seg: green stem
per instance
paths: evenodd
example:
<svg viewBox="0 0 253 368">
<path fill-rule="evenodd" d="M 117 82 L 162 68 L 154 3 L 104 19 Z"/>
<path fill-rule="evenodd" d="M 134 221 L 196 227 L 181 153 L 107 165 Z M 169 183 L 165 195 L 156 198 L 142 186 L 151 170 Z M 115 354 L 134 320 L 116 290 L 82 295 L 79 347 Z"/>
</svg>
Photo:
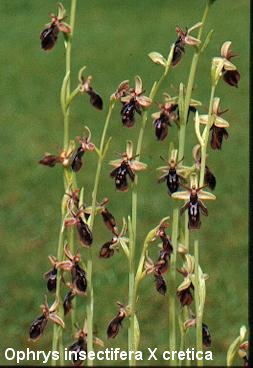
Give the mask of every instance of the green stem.
<svg viewBox="0 0 253 368">
<path fill-rule="evenodd" d="M 65 41 L 66 49 L 66 76 L 71 70 L 71 52 L 72 42 L 74 30 L 75 22 L 76 8 L 77 0 L 71 0 L 70 21 L 71 34 L 69 35 L 67 40 Z M 64 116 L 64 149 L 67 150 L 69 142 L 69 107 L 67 107 Z M 70 95 L 70 79 L 69 77 L 67 84 L 65 98 L 65 104 L 68 100 Z"/>
<path fill-rule="evenodd" d="M 198 240 L 195 240 L 194 243 L 195 270 L 195 287 L 194 291 L 195 299 L 196 323 L 196 351 L 202 351 L 203 347 L 202 338 L 202 327 L 203 309 L 200 305 L 199 294 L 200 296 L 199 273 L 199 245 Z M 199 187 L 202 187 L 204 184 L 204 180 L 206 161 L 207 151 L 207 147 L 210 129 L 213 123 L 213 118 L 212 114 L 213 108 L 213 104 L 216 86 L 214 84 L 211 89 L 211 93 L 209 106 L 208 117 L 208 121 L 206 126 L 202 135 L 202 139 L 203 143 L 201 147 L 201 165 L 200 174 Z M 196 362 L 198 366 L 203 366 L 203 361 L 200 360 Z"/>
<path fill-rule="evenodd" d="M 140 160 L 140 157 L 143 139 L 145 129 L 147 120 L 147 109 L 143 114 L 142 122 L 141 127 L 139 134 L 137 145 L 136 154 L 137 155 L 136 160 Z M 168 73 L 169 69 L 169 67 L 166 67 L 164 72 L 158 81 L 154 83 L 149 96 L 152 100 L 154 99 L 160 87 Z"/>
<path fill-rule="evenodd" d="M 136 303 L 136 292 L 137 290 L 135 282 L 135 247 L 136 235 L 136 231 L 137 199 L 137 182 L 138 178 L 136 176 L 135 180 L 135 184 L 133 188 L 132 195 L 132 212 L 131 225 L 129 233 L 129 292 L 128 299 L 129 297 L 128 303 L 130 307 L 130 315 L 129 320 L 130 320 L 128 332 L 128 351 L 135 351 L 136 346 L 135 342 L 134 329 L 135 307 Z M 131 354 L 129 361 L 129 366 L 136 366 L 135 356 Z"/>
<path fill-rule="evenodd" d="M 184 216 L 185 217 L 184 222 L 184 246 L 189 252 L 189 236 L 188 219 L 188 213 L 186 210 Z"/>
<path fill-rule="evenodd" d="M 179 212 L 178 208 L 173 209 L 172 228 L 172 235 L 171 239 L 173 247 L 173 252 L 171 257 L 170 266 L 170 270 L 168 274 L 169 296 L 169 351 L 176 351 L 176 300 L 175 296 L 176 282 L 176 268 L 177 250 L 178 234 L 178 230 Z M 177 366 L 177 361 L 173 361 L 173 365 Z"/>
<path fill-rule="evenodd" d="M 213 122 L 212 115 L 213 104 L 215 92 L 215 86 L 212 86 L 211 91 L 210 101 L 209 105 L 208 118 L 208 122 L 205 128 L 202 136 L 203 138 L 203 144 L 201 147 L 201 165 L 200 174 L 199 187 L 203 186 L 204 184 L 204 180 L 206 161 L 206 154 L 208 141 L 210 129 L 212 125 Z"/>
<path fill-rule="evenodd" d="M 86 309 L 87 321 L 87 328 L 88 332 L 87 337 L 87 350 L 88 352 L 93 351 L 93 320 L 94 302 L 93 291 L 92 274 L 93 266 L 92 253 L 92 249 L 88 249 L 87 262 L 87 287 L 88 297 Z M 89 366 L 93 366 L 93 360 L 87 359 L 87 365 Z"/>
<path fill-rule="evenodd" d="M 104 151 L 106 145 L 105 140 L 109 124 L 111 117 L 111 115 L 115 105 L 115 101 L 110 101 L 109 107 L 102 134 L 100 144 L 99 152 L 99 156 L 98 160 L 97 167 L 94 184 L 94 188 L 92 194 L 92 210 L 89 223 L 92 230 L 94 222 L 95 214 L 96 204 L 98 188 L 101 171 L 103 162 L 105 157 L 104 157 L 106 152 Z"/>
<path fill-rule="evenodd" d="M 66 41 L 66 56 L 65 60 L 66 64 L 66 75 L 70 74 L 71 62 L 71 43 L 73 35 L 75 21 L 76 7 L 77 0 L 72 0 L 71 5 L 70 16 L 70 20 L 71 34 Z M 62 337 L 62 330 L 60 326 L 54 325 L 53 333 L 52 346 L 52 350 L 55 351 L 59 350 L 60 354 L 60 365 L 64 364 L 63 348 Z M 66 214 L 67 209 L 64 203 L 64 197 L 63 195 L 62 204 L 62 216 L 61 225 L 58 244 L 57 257 L 58 261 L 63 260 L 64 254 L 63 250 L 64 234 L 64 221 Z M 63 144 L 65 152 L 68 148 L 69 140 L 69 106 L 64 112 L 64 121 Z M 75 180 L 75 178 L 73 178 L 73 174 L 69 175 L 69 169 L 64 167 L 64 175 L 63 175 L 65 191 Z M 56 297 L 60 302 L 61 298 L 61 281 L 60 283 L 61 276 L 59 270 L 57 276 L 56 293 Z M 70 79 L 68 79 L 64 99 L 65 104 L 70 94 Z M 73 246 L 73 232 L 72 230 L 68 236 L 69 243 Z M 63 317 L 63 311 L 61 306 L 59 309 L 59 315 Z M 56 365 L 56 361 L 52 359 L 52 365 Z M 72 325 L 73 321 L 74 316 L 72 316 Z"/>
<path fill-rule="evenodd" d="M 199 296 L 200 292 L 199 287 L 200 289 L 199 282 L 199 244 L 198 240 L 194 240 L 194 248 L 195 268 L 195 277 L 194 292 L 195 304 L 196 324 L 196 351 L 201 351 L 203 350 L 202 337 L 202 308 L 200 308 L 200 303 Z M 203 360 L 197 360 L 197 365 L 199 366 L 203 366 Z"/>
<path fill-rule="evenodd" d="M 188 318 L 189 320 L 189 312 L 187 306 L 186 306 L 184 307 L 183 308 L 184 320 L 185 322 Z M 187 330 L 184 336 L 185 346 L 186 347 L 190 346 L 189 345 L 189 337 L 188 332 Z M 185 366 L 191 366 L 191 360 L 186 359 Z"/>
<path fill-rule="evenodd" d="M 59 350 L 61 350 L 62 346 L 62 327 L 56 324 L 54 324 L 53 332 L 52 347 L 52 351 L 57 351 L 59 346 Z M 58 244 L 57 259 L 62 261 L 63 257 L 63 245 L 64 237 L 63 239 L 64 227 L 64 218 L 65 216 L 63 211 L 62 213 L 61 226 L 60 228 Z M 58 313 L 61 318 L 63 315 L 63 313 L 61 301 L 61 295 L 60 291 L 61 281 L 61 273 L 58 269 L 57 275 L 56 292 L 56 299 L 58 299 L 60 304 L 59 305 L 59 309 Z M 60 352 L 60 365 L 63 365 L 64 361 L 64 357 Z M 54 367 L 57 363 L 56 360 L 52 359 L 51 363 Z"/>
<path fill-rule="evenodd" d="M 185 101 L 184 122 L 186 124 L 188 112 L 189 107 L 193 88 L 194 83 L 199 59 L 201 52 L 201 47 L 195 47 L 195 52 L 193 56 L 190 72 L 187 86 L 186 90 Z M 204 27 L 208 14 L 210 7 L 210 6 L 209 2 L 207 2 L 203 15 L 202 19 L 201 21 L 202 25 L 199 29 L 198 33 L 197 38 L 201 40 L 202 35 Z"/>
<path fill-rule="evenodd" d="M 96 205 L 98 189 L 102 166 L 105 156 L 105 151 L 106 147 L 105 140 L 111 116 L 115 104 L 115 100 L 110 101 L 108 113 L 105 122 L 100 143 L 99 155 L 98 160 L 97 167 L 94 184 L 94 188 L 92 194 L 92 206 L 91 215 L 89 221 L 89 225 L 92 232 L 96 211 Z M 92 252 L 92 248 L 88 250 L 87 261 L 87 284 L 88 298 L 86 310 L 87 318 L 87 327 L 88 331 L 87 338 L 87 348 L 88 352 L 93 350 L 93 323 L 94 301 L 93 290 L 92 273 L 93 267 Z M 93 366 L 93 360 L 88 359 L 87 362 L 88 366 Z"/>
<path fill-rule="evenodd" d="M 185 351 L 189 345 L 188 346 L 187 331 L 184 327 L 183 324 L 188 318 L 189 317 L 188 313 L 187 306 L 183 306 L 185 307 L 181 308 L 179 319 L 180 333 L 180 351 Z M 178 366 L 185 366 L 190 365 L 191 361 L 187 359 L 186 361 L 180 361 L 178 362 Z"/>
<path fill-rule="evenodd" d="M 129 265 L 129 304 L 131 307 L 130 322 L 128 336 L 128 350 L 130 351 L 134 351 L 136 350 L 134 334 L 134 322 L 135 314 L 136 294 L 135 279 L 134 264 L 132 256 L 131 254 L 130 256 Z M 129 361 L 129 366 L 135 366 L 136 364 L 135 358 L 132 354 L 131 357 Z M 132 250 L 130 246 L 129 251 L 130 249 L 130 254 L 132 253 Z M 134 242 L 131 243 L 134 244 Z"/>
<path fill-rule="evenodd" d="M 134 334 L 134 322 L 136 299 L 135 274 L 135 250 L 136 240 L 137 218 L 137 211 L 138 201 L 137 188 L 138 178 L 136 174 L 135 178 L 132 191 L 132 215 L 131 219 L 132 227 L 132 234 L 129 246 L 130 257 L 129 258 L 129 304 L 131 311 L 130 319 L 130 323 L 128 331 L 128 347 L 129 351 L 135 351 L 136 345 Z M 143 114 L 140 130 L 137 143 L 136 154 L 136 160 L 140 160 L 142 146 L 144 134 L 145 129 L 147 121 L 147 109 Z M 164 72 L 158 81 L 154 83 L 149 96 L 152 99 L 154 99 L 162 83 L 167 75 L 169 70 L 169 66 L 167 66 L 164 71 Z M 131 354 L 131 358 L 129 361 L 130 366 L 134 366 L 136 363 L 134 356 L 134 354 Z"/>
<path fill-rule="evenodd" d="M 184 107 L 183 118 L 180 117 L 179 145 L 178 154 L 178 161 L 184 158 L 184 154 L 185 142 L 186 128 L 188 112 L 194 83 L 199 59 L 201 52 L 201 48 L 196 46 L 192 61 L 186 90 L 184 102 Z M 197 38 L 201 40 L 202 35 L 204 27 L 208 14 L 210 5 L 208 1 L 203 14 L 202 21 L 202 25 L 200 28 L 198 33 Z M 185 212 L 185 242 L 184 246 L 189 250 L 189 237 L 188 220 L 188 216 Z"/>
<path fill-rule="evenodd" d="M 66 109 L 67 109 L 76 96 L 80 93 L 80 88 L 79 86 L 75 88 L 69 95 L 68 99 L 66 101 Z"/>
<path fill-rule="evenodd" d="M 190 103 L 194 83 L 198 64 L 201 51 L 201 47 L 196 47 L 192 60 L 190 71 L 183 104 L 184 109 L 180 116 L 179 140 L 178 157 L 178 162 L 184 158 L 185 142 L 186 130 L 187 120 Z M 184 224 L 184 245 L 187 250 L 189 250 L 189 239 L 188 218 L 188 214 L 189 213 L 185 212 Z M 206 21 L 210 6 L 209 2 L 207 2 L 203 15 L 201 22 L 202 22 L 202 26 L 199 29 L 198 33 L 197 38 L 201 40 L 202 35 L 204 27 Z M 185 333 L 183 337 L 181 332 L 181 340 L 182 344 L 185 343 Z M 175 337 L 170 337 L 174 340 Z M 183 314 L 186 315 L 186 312 Z M 175 296 L 171 296 L 172 298 Z"/>
<path fill-rule="evenodd" d="M 184 104 L 184 109 L 183 118 L 180 123 L 180 127 L 179 140 L 180 141 L 179 148 L 178 160 L 180 160 L 184 157 L 185 135 L 187 120 L 188 112 L 194 83 L 199 59 L 201 52 L 201 48 L 196 46 L 192 61 L 188 80 L 185 97 Z M 201 22 L 202 22 L 202 25 L 199 30 L 197 38 L 201 40 L 202 35 L 204 26 L 206 21 L 210 6 L 209 2 L 208 2 L 205 8 Z"/>
</svg>

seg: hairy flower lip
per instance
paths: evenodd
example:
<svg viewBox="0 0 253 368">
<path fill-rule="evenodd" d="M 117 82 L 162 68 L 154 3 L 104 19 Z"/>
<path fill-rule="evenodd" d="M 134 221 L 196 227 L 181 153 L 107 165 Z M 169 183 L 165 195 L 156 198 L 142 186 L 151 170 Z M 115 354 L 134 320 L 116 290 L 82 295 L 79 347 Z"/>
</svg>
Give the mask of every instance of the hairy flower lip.
<svg viewBox="0 0 253 368">
<path fill-rule="evenodd" d="M 119 311 L 115 317 L 109 322 L 107 329 L 107 337 L 110 338 L 114 338 L 118 335 L 119 331 L 119 329 L 122 325 L 121 324 L 124 319 L 127 315 L 126 307 L 122 304 L 120 302 L 116 302 L 116 303 L 119 307 Z"/>
<path fill-rule="evenodd" d="M 59 325 L 63 328 L 65 327 L 65 323 L 64 322 L 55 312 L 59 304 L 59 300 L 56 296 L 56 298 L 53 304 L 49 308 L 47 300 L 47 296 L 45 294 L 45 302 L 40 307 L 42 310 L 43 315 L 39 317 L 36 318 L 32 323 L 30 327 L 30 340 L 34 341 L 34 342 L 38 340 L 42 335 L 46 326 L 47 322 L 48 319 L 52 320 L 55 323 Z"/>
<path fill-rule="evenodd" d="M 66 11 L 61 3 L 59 3 L 58 6 L 58 15 L 56 16 L 55 14 L 51 13 L 49 15 L 51 18 L 51 22 L 47 24 L 45 29 L 43 29 L 40 35 L 42 49 L 46 51 L 51 50 L 55 45 L 57 41 L 59 32 L 63 32 L 65 34 L 69 34 L 71 33 L 71 29 L 69 25 L 63 21 L 66 17 L 65 15 Z"/>
</svg>

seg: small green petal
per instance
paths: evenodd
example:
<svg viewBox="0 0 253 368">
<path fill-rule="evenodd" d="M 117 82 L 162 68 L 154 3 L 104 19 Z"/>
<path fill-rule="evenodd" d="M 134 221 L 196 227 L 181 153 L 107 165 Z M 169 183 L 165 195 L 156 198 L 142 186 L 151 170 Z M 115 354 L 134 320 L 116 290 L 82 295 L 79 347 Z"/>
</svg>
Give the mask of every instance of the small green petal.
<svg viewBox="0 0 253 368">
<path fill-rule="evenodd" d="M 224 119 L 218 116 L 216 116 L 214 120 L 214 125 L 221 128 L 227 128 L 229 127 L 229 123 Z"/>
<path fill-rule="evenodd" d="M 156 52 L 150 52 L 148 55 L 149 57 L 154 63 L 159 64 L 163 66 L 166 66 L 166 60 L 160 53 Z"/>
<path fill-rule="evenodd" d="M 177 291 L 182 291 L 189 288 L 191 284 L 191 282 L 190 278 L 186 277 L 180 285 L 178 286 Z"/>
<path fill-rule="evenodd" d="M 189 199 L 189 195 L 190 195 L 188 191 L 178 191 L 180 192 L 176 192 L 172 194 L 171 195 L 172 198 L 182 200 L 187 200 Z"/>
</svg>

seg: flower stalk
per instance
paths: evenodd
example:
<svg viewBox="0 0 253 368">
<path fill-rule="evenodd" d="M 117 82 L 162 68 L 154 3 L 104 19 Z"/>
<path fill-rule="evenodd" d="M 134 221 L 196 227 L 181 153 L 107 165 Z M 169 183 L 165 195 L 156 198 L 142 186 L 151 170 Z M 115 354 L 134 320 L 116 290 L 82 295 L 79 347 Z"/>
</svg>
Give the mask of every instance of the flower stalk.
<svg viewBox="0 0 253 368">
<path fill-rule="evenodd" d="M 179 136 L 179 149 L 178 160 L 180 160 L 184 157 L 185 135 L 186 127 L 188 112 L 194 83 L 198 64 L 200 56 L 204 48 L 200 46 L 195 46 L 195 50 L 192 61 L 186 90 L 184 102 L 184 108 L 183 119 L 181 120 L 181 124 Z M 204 26 L 209 12 L 210 7 L 210 3 L 207 2 L 203 15 L 201 22 L 202 24 L 198 32 L 197 39 L 201 40 L 202 35 Z M 207 40 L 210 38 L 208 33 Z M 205 47 L 208 45 L 204 42 Z"/>
<path fill-rule="evenodd" d="M 203 315 L 199 297 L 200 293 L 199 276 L 199 242 L 196 238 L 194 241 L 194 247 L 195 269 L 195 273 L 194 294 L 195 299 L 196 321 L 196 351 L 201 351 L 203 350 L 202 337 L 202 321 Z M 197 360 L 197 365 L 199 366 L 203 366 L 203 361 L 201 360 Z"/>
<path fill-rule="evenodd" d="M 65 105 L 70 95 L 70 83 L 71 61 L 71 56 L 72 40 L 74 31 L 75 21 L 76 12 L 77 0 L 71 0 L 70 21 L 71 34 L 67 36 L 65 41 L 66 57 L 66 74 L 65 72 L 67 79 L 66 85 L 65 100 Z M 67 107 L 64 114 L 64 149 L 68 149 L 67 148 L 69 141 L 69 107 Z"/>
<path fill-rule="evenodd" d="M 212 85 L 209 105 L 208 118 L 208 122 L 206 126 L 202 135 L 201 154 L 201 163 L 200 176 L 199 185 L 200 187 L 204 185 L 204 181 L 206 162 L 206 157 L 207 147 L 210 129 L 213 123 L 212 112 L 216 86 Z"/>
<path fill-rule="evenodd" d="M 102 166 L 106 153 L 109 147 L 110 137 L 106 144 L 105 140 L 112 112 L 115 105 L 115 99 L 110 99 L 109 107 L 103 130 L 98 153 L 98 157 L 97 168 L 94 183 L 94 188 L 92 194 L 92 204 L 91 215 L 88 222 L 89 226 L 92 232 L 96 211 L 96 205 L 97 197 L 99 182 L 101 174 Z M 88 330 L 87 339 L 87 347 L 88 351 L 93 351 L 93 318 L 94 306 L 93 283 L 92 277 L 93 263 L 92 248 L 88 249 L 87 262 L 87 278 L 88 300 L 86 309 L 87 321 L 87 332 Z M 92 366 L 94 361 L 89 359 L 87 361 L 88 366 Z"/>
<path fill-rule="evenodd" d="M 200 305 L 199 295 L 201 291 L 200 292 L 199 277 L 198 273 L 199 271 L 199 243 L 197 239 L 195 239 L 194 244 L 195 266 L 195 299 L 196 321 L 196 351 L 202 351 L 203 347 L 202 340 L 202 323 L 203 313 L 202 309 Z M 212 113 L 216 84 L 212 83 L 210 100 L 209 105 L 208 118 L 208 122 L 201 136 L 200 142 L 201 144 L 201 167 L 200 172 L 199 187 L 202 187 L 204 184 L 204 180 L 206 164 L 207 148 L 209 133 L 211 127 L 213 123 Z M 203 362 L 197 361 L 198 366 L 203 366 Z M 196 115 L 196 121 L 198 118 L 198 112 Z"/>
<path fill-rule="evenodd" d="M 52 347 L 52 351 L 57 351 L 59 348 L 60 361 L 59 361 L 62 366 L 64 363 L 63 352 L 62 333 L 62 329 L 59 325 L 54 325 L 53 332 Z M 63 257 L 63 253 L 64 233 L 64 221 L 65 215 L 63 211 L 62 212 L 61 226 L 60 228 L 58 244 L 57 259 L 62 261 Z M 60 272 L 57 273 L 56 294 L 56 299 L 61 300 L 60 286 L 61 280 L 61 276 Z M 59 315 L 62 317 L 63 315 L 62 302 L 60 305 L 59 311 Z M 56 361 L 52 359 L 51 363 L 52 365 L 56 365 Z"/>
<path fill-rule="evenodd" d="M 128 222 L 131 224 L 129 251 L 129 304 L 131 312 L 130 317 L 130 323 L 128 333 L 128 349 L 134 351 L 135 351 L 137 347 L 135 335 L 134 333 L 136 316 L 135 313 L 136 296 L 135 277 L 135 251 L 136 241 L 137 219 L 138 196 L 137 192 L 138 176 L 136 175 L 133 185 L 132 194 L 132 206 L 131 221 Z M 153 100 L 155 97 L 162 83 L 166 77 L 169 71 L 173 55 L 174 45 L 172 45 L 171 49 L 166 62 L 164 71 L 162 75 L 158 81 L 159 82 L 155 81 L 150 91 L 149 98 Z M 148 116 L 147 110 L 145 110 L 142 117 L 141 126 L 139 133 L 137 144 L 136 153 L 135 155 L 138 162 L 140 159 L 141 153 L 144 134 Z M 128 363 L 133 367 L 136 363 L 133 353 Z"/>
<path fill-rule="evenodd" d="M 183 84 L 180 84 L 179 93 L 179 113 L 180 121 L 178 139 L 179 139 L 178 146 L 178 161 L 183 160 L 184 158 L 185 142 L 186 128 L 190 103 L 199 59 L 201 54 L 209 42 L 213 31 L 210 31 L 205 40 L 203 46 L 197 45 L 195 47 L 195 51 L 193 56 L 189 74 L 187 86 L 185 92 Z M 170 342 L 170 350 L 173 350 L 176 344 L 175 340 L 176 338 L 176 333 L 174 328 L 176 321 L 176 309 L 170 306 L 175 306 L 175 293 L 169 293 L 169 320 Z M 210 3 L 208 0 L 203 14 L 197 37 L 197 39 L 201 41 L 203 31 L 210 8 Z M 188 217 L 188 213 L 185 211 L 184 220 L 184 246 L 186 250 L 189 250 L 189 238 Z M 176 273 L 176 257 L 174 260 L 172 254 L 170 275 L 171 281 L 175 283 Z M 185 345 L 186 334 L 181 327 L 181 346 Z M 178 233 L 178 228 L 179 222 L 173 221 L 172 233 L 174 232 Z M 183 307 L 183 314 L 184 318 L 188 318 L 188 313 L 187 308 Z M 176 248 L 175 248 L 174 255 L 176 252 Z"/>
<path fill-rule="evenodd" d="M 70 83 L 71 61 L 71 47 L 73 35 L 75 20 L 77 0 L 72 0 L 71 3 L 70 18 L 70 22 L 71 34 L 65 37 L 65 42 L 66 56 L 65 60 L 66 68 L 66 73 L 63 82 L 61 92 L 61 103 L 63 110 L 63 122 L 64 126 L 63 137 L 63 146 L 65 151 L 67 151 L 69 143 L 69 105 L 66 109 L 66 102 L 69 97 L 70 93 Z M 58 243 L 57 258 L 59 261 L 63 260 L 64 226 L 64 220 L 67 213 L 67 209 L 65 199 L 65 193 L 62 200 L 62 215 L 61 224 Z M 59 350 L 60 356 L 60 364 L 63 365 L 64 363 L 63 352 L 62 335 L 62 331 L 60 327 L 54 324 L 52 346 L 52 351 Z M 65 191 L 72 185 L 75 180 L 73 172 L 70 175 L 69 169 L 64 167 L 64 185 Z M 60 292 L 61 284 L 61 276 L 59 271 L 57 275 L 56 295 L 60 301 L 61 299 L 61 290 Z M 69 230 L 68 238 L 70 245 L 73 245 L 73 231 Z M 62 318 L 63 312 L 62 307 L 59 314 Z M 56 365 L 56 361 L 52 359 L 52 365 Z M 74 315 L 72 315 L 72 321 L 74 321 Z"/>
<path fill-rule="evenodd" d="M 171 239 L 173 247 L 173 252 L 171 256 L 171 261 L 170 272 L 168 273 L 169 297 L 169 301 L 168 305 L 169 311 L 168 316 L 169 314 L 169 347 L 170 351 L 175 351 L 176 349 L 176 302 L 175 297 L 176 281 L 176 266 L 177 252 L 178 232 L 179 212 L 178 208 L 173 208 L 172 231 L 172 235 Z M 173 361 L 173 365 L 177 365 L 177 361 Z"/>
</svg>

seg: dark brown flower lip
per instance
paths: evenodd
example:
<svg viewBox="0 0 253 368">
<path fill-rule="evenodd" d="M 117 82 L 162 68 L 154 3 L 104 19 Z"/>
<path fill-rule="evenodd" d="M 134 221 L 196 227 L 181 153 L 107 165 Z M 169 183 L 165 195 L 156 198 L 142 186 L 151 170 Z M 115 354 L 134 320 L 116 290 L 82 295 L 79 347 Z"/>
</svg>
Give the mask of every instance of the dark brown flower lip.
<svg viewBox="0 0 253 368">
<path fill-rule="evenodd" d="M 65 325 L 62 319 L 55 313 L 59 304 L 59 302 L 58 298 L 56 298 L 53 304 L 49 308 L 47 301 L 47 297 L 45 294 L 45 303 L 40 306 L 42 310 L 42 315 L 36 318 L 31 324 L 29 333 L 30 335 L 30 340 L 35 341 L 39 339 L 43 333 L 46 326 L 47 322 L 49 319 L 53 322 L 59 325 L 64 329 Z"/>
<path fill-rule="evenodd" d="M 58 6 L 58 15 L 56 15 L 52 13 L 49 14 L 51 18 L 51 21 L 41 33 L 40 35 L 41 43 L 41 47 L 46 51 L 51 50 L 55 45 L 57 41 L 59 32 L 62 32 L 67 35 L 71 33 L 71 27 L 66 23 L 62 21 L 66 18 L 65 12 L 66 13 L 65 9 L 61 3 L 59 3 Z"/>
<path fill-rule="evenodd" d="M 71 217 L 66 218 L 64 222 L 65 226 L 76 226 L 77 232 L 78 232 L 81 245 L 85 247 L 89 247 L 92 245 L 93 241 L 93 235 L 91 230 L 89 226 L 86 221 L 82 218 L 82 216 L 85 211 L 82 205 L 76 212 L 72 209 L 70 205 L 68 205 L 69 214 Z"/>
<path fill-rule="evenodd" d="M 40 164 L 50 167 L 54 167 L 57 163 L 61 163 L 62 161 L 61 157 L 59 156 L 54 155 L 50 154 L 45 154 L 45 156 L 41 159 L 39 161 Z"/>
<path fill-rule="evenodd" d="M 82 74 L 86 67 L 84 67 L 80 69 L 79 74 L 79 78 L 78 76 L 79 82 L 79 91 L 82 93 L 87 93 L 90 97 L 90 102 L 92 106 L 99 110 L 102 110 L 103 108 L 103 100 L 99 93 L 96 92 L 91 85 L 92 81 L 92 76 L 90 75 L 85 79 L 83 75 L 84 74 Z"/>
<path fill-rule="evenodd" d="M 110 338 L 114 338 L 118 335 L 120 327 L 122 327 L 122 322 L 127 315 L 127 313 L 124 306 L 121 303 L 117 302 L 118 306 L 119 304 L 120 309 L 116 316 L 110 321 L 108 326 L 107 329 L 107 337 Z"/>
</svg>

